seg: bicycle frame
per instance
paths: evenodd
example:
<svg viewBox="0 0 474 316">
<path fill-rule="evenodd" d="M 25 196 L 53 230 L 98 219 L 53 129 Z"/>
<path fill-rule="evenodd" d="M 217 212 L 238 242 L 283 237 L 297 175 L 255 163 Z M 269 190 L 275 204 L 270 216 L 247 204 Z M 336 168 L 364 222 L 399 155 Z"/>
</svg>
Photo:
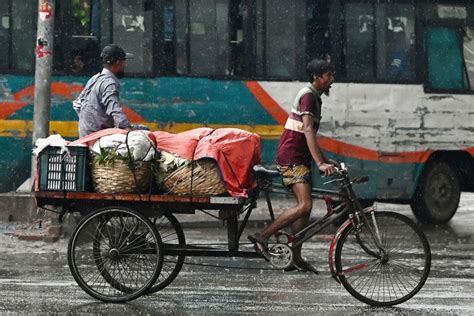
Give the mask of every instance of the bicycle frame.
<svg viewBox="0 0 474 316">
<path fill-rule="evenodd" d="M 300 247 L 303 243 L 322 230 L 342 217 L 347 216 L 350 218 L 341 225 L 331 243 L 329 254 L 329 258 L 331 274 L 337 279 L 333 264 L 333 252 L 341 234 L 350 224 L 357 228 L 362 224 L 368 227 L 371 236 L 380 253 L 380 255 L 368 249 L 358 237 L 358 241 L 361 247 L 370 255 L 377 258 L 385 255 L 385 252 L 381 245 L 377 224 L 372 214 L 373 230 L 366 216 L 366 212 L 370 212 L 373 214 L 374 209 L 372 207 L 363 209 L 352 187 L 352 183 L 362 183 L 368 180 L 368 177 L 357 179 L 351 182 L 348 175 L 347 170 L 343 167 L 338 172 L 340 178 L 329 181 L 340 181 L 340 191 L 328 190 L 316 188 L 312 188 L 312 192 L 311 197 L 316 198 L 325 199 L 327 210 L 327 214 L 320 219 L 312 222 L 306 227 L 300 231 L 293 234 L 287 234 L 288 242 L 292 244 L 292 248 Z M 272 220 L 274 219 L 273 209 L 271 204 L 270 193 L 285 194 L 289 192 L 280 185 L 272 184 L 266 186 L 263 190 L 266 198 L 267 204 Z M 331 204 L 334 201 L 341 201 L 341 203 L 333 208 Z"/>
</svg>

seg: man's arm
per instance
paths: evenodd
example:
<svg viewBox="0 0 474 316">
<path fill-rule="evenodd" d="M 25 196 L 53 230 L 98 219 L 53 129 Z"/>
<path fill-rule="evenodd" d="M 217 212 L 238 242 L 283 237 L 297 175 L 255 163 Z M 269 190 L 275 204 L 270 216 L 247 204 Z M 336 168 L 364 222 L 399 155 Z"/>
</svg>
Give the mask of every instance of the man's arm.
<svg viewBox="0 0 474 316">
<path fill-rule="evenodd" d="M 131 125 L 125 114 L 123 112 L 122 107 L 120 103 L 119 97 L 118 88 L 116 84 L 108 84 L 104 89 L 102 96 L 102 103 L 106 110 L 106 114 L 112 116 L 114 121 L 114 125 L 119 128 L 126 129 L 130 129 Z"/>
<path fill-rule="evenodd" d="M 335 168 L 333 164 L 328 163 L 327 159 L 324 155 L 317 143 L 316 132 L 314 128 L 314 122 L 312 116 L 307 114 L 302 115 L 303 123 L 303 129 L 308 147 L 312 156 L 320 171 L 323 172 L 325 176 L 329 176 L 335 172 Z"/>
</svg>

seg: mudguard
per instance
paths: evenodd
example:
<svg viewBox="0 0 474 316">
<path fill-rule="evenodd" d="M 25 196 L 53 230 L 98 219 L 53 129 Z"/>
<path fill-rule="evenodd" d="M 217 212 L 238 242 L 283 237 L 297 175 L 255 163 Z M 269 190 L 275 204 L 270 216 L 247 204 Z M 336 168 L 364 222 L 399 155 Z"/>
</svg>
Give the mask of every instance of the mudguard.
<svg viewBox="0 0 474 316">
<path fill-rule="evenodd" d="M 332 277 L 339 283 L 340 283 L 339 279 L 335 270 L 334 263 L 334 256 L 333 254 L 337 244 L 341 236 L 343 231 L 349 226 L 353 224 L 352 223 L 351 219 L 347 219 L 338 229 L 334 237 L 331 242 L 329 250 L 328 259 L 329 257 L 329 266 L 331 274 Z"/>
<path fill-rule="evenodd" d="M 340 282 L 338 276 L 335 270 L 334 263 L 334 251 L 341 236 L 343 232 L 348 226 L 352 225 L 352 219 L 348 219 L 340 226 L 331 242 L 329 250 L 328 259 L 329 257 L 329 264 L 331 275 L 339 284 Z M 367 214 L 367 213 L 375 211 L 375 209 L 373 206 L 364 209 L 363 212 Z"/>
</svg>

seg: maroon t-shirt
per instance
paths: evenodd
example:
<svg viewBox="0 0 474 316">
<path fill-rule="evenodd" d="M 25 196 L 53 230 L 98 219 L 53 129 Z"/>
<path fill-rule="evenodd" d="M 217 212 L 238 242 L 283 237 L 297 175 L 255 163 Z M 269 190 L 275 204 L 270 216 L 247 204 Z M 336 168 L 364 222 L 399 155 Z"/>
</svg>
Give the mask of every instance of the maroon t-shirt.
<svg viewBox="0 0 474 316">
<path fill-rule="evenodd" d="M 314 120 L 314 129 L 316 133 L 318 129 L 321 111 L 321 100 L 317 98 L 311 93 L 306 93 L 299 99 L 299 109 L 293 109 L 290 113 L 287 121 L 285 125 L 284 131 L 280 139 L 276 157 L 276 164 L 284 166 L 295 165 L 299 165 L 301 164 L 310 167 L 312 159 L 303 129 L 303 115 L 310 115 Z"/>
</svg>

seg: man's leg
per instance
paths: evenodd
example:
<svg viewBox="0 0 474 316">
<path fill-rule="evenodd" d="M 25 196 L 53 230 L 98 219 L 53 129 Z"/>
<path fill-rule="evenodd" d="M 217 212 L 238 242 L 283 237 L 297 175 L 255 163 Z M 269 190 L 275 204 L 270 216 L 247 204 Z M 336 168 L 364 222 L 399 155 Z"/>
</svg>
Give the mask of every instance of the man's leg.
<svg viewBox="0 0 474 316">
<path fill-rule="evenodd" d="M 308 225 L 312 207 L 311 186 L 307 183 L 305 188 L 297 193 L 294 191 L 295 195 L 299 200 L 299 204 L 306 205 L 306 212 L 299 218 L 292 223 L 292 233 L 296 233 L 302 230 Z M 301 246 L 293 249 L 294 257 L 294 262 L 299 262 L 303 260 L 301 256 Z"/>
<path fill-rule="evenodd" d="M 292 227 L 293 231 L 304 228 L 308 223 L 312 207 L 311 188 L 310 183 L 296 183 L 291 187 L 295 196 L 297 204 L 296 206 L 285 211 L 281 214 L 260 233 L 259 236 L 265 242 L 279 230 L 293 223 L 295 223 Z"/>
</svg>

